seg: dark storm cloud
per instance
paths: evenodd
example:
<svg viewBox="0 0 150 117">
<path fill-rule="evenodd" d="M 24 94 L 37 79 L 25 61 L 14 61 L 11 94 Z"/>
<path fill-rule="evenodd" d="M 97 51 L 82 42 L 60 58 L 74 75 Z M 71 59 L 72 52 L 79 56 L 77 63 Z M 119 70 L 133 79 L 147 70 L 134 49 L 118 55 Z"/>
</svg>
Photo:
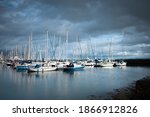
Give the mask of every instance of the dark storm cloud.
<svg viewBox="0 0 150 117">
<path fill-rule="evenodd" d="M 28 40 L 28 36 L 32 30 L 33 34 L 33 39 L 36 40 L 44 39 L 46 30 L 50 30 L 49 31 L 51 35 L 61 35 L 65 38 L 66 31 L 69 31 L 70 41 L 75 39 L 75 35 L 78 34 L 80 35 L 81 41 L 84 40 L 89 39 L 89 37 L 93 38 L 97 41 L 98 45 L 103 39 L 99 38 L 102 36 L 107 37 L 106 41 L 108 41 L 108 38 L 112 38 L 112 35 L 124 35 L 118 42 L 116 37 L 113 39 L 117 41 L 116 45 L 118 44 L 126 46 L 135 46 L 141 44 L 150 44 L 150 14 L 149 16 L 150 6 L 149 8 L 150 0 L 12 0 L 0 0 L 0 39 L 1 43 L 0 44 L 1 48 L 9 46 L 16 46 L 15 43 L 24 42 Z M 147 49 L 143 51 L 147 51 Z"/>
</svg>

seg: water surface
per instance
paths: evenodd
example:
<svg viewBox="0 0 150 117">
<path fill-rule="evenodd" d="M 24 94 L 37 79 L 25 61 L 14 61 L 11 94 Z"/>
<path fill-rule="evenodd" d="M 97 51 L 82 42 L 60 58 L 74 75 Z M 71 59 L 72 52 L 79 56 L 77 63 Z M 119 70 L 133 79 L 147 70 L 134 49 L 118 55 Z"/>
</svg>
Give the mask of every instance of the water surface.
<svg viewBox="0 0 150 117">
<path fill-rule="evenodd" d="M 44 100 L 67 99 L 73 100 L 74 99 L 89 99 L 89 96 L 93 95 L 98 96 L 99 96 L 103 99 L 109 92 L 113 92 L 116 89 L 122 88 L 128 86 L 134 82 L 135 81 L 149 75 L 150 68 L 148 67 L 127 67 L 121 68 L 117 67 L 111 68 L 85 68 L 84 70 L 80 71 L 68 72 L 58 71 L 54 71 L 42 73 L 28 73 L 25 71 L 18 71 L 18 72 L 10 67 L 0 64 L 0 99 L 40 99 Z"/>
</svg>

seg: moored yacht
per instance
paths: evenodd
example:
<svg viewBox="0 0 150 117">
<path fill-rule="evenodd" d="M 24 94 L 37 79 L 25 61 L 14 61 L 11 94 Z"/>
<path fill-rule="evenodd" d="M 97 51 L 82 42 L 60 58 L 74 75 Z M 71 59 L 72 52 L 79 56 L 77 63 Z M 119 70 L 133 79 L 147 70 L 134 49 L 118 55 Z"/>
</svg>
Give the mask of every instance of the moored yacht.
<svg viewBox="0 0 150 117">
<path fill-rule="evenodd" d="M 109 59 L 107 60 L 105 60 L 99 63 L 101 64 L 98 64 L 102 67 L 113 67 L 114 63 L 114 62 Z"/>
<path fill-rule="evenodd" d="M 122 60 L 123 61 L 119 61 L 114 64 L 117 66 L 126 66 L 128 64 Z"/>
<path fill-rule="evenodd" d="M 30 67 L 28 70 L 28 72 L 41 72 L 52 71 L 56 71 L 57 69 L 57 67 L 52 65 L 49 63 L 45 63 L 42 65 L 38 65 L 38 64 L 34 67 Z"/>
<path fill-rule="evenodd" d="M 57 66 L 58 70 L 63 70 L 64 66 L 69 65 L 69 61 L 64 61 L 66 62 L 57 62 Z"/>
<path fill-rule="evenodd" d="M 96 63 L 92 60 L 86 60 L 86 62 L 85 60 L 83 64 L 86 66 L 94 66 L 95 64 Z"/>
<path fill-rule="evenodd" d="M 65 71 L 80 70 L 82 70 L 84 67 L 85 66 L 80 64 L 74 63 L 70 63 L 69 65 L 65 65 L 63 69 Z"/>
</svg>

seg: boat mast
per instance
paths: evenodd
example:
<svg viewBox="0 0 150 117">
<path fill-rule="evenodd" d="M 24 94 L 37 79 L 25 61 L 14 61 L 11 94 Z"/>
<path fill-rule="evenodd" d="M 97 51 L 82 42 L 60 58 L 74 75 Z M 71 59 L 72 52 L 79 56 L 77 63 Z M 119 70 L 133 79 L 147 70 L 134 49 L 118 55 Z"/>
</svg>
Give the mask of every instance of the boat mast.
<svg viewBox="0 0 150 117">
<path fill-rule="evenodd" d="M 55 59 L 55 45 L 56 35 L 54 33 L 54 38 L 52 42 L 52 59 Z"/>
<path fill-rule="evenodd" d="M 29 37 L 29 41 L 28 45 L 29 43 L 28 47 L 29 45 L 28 52 L 28 60 L 30 60 L 30 43 L 31 39 L 30 38 L 30 34 Z"/>
<path fill-rule="evenodd" d="M 82 51 L 81 44 L 79 39 L 79 35 L 78 37 L 78 44 L 80 52 L 79 59 L 81 59 L 83 54 Z"/>
<path fill-rule="evenodd" d="M 61 36 L 59 36 L 59 40 L 58 44 L 59 42 L 58 47 L 58 53 L 59 51 L 58 60 L 62 59 L 61 58 L 61 53 L 62 51 L 60 46 L 61 44 Z"/>
<path fill-rule="evenodd" d="M 46 39 L 46 48 L 45 55 L 45 59 L 48 60 L 48 32 L 47 30 Z"/>
<path fill-rule="evenodd" d="M 76 61 L 78 58 L 78 35 L 76 35 L 76 51 L 75 49 L 76 53 Z"/>
<path fill-rule="evenodd" d="M 67 30 L 66 37 L 66 62 L 68 59 L 68 32 Z"/>
<path fill-rule="evenodd" d="M 91 58 L 95 58 L 95 56 L 92 43 L 91 38 L 89 38 L 90 46 L 91 51 L 90 49 L 91 52 Z"/>
<path fill-rule="evenodd" d="M 28 55 L 28 60 L 32 60 L 32 52 L 31 54 L 32 46 L 32 31 L 30 36 L 29 34 L 29 42 Z"/>
<path fill-rule="evenodd" d="M 125 46 L 122 46 L 122 59 L 126 59 L 126 51 Z M 123 40 L 125 37 L 125 32 L 123 32 L 123 37 L 122 42 L 123 44 Z"/>
<path fill-rule="evenodd" d="M 112 53 L 111 49 L 112 43 L 112 38 L 109 44 L 109 58 L 107 59 L 112 60 Z"/>
<path fill-rule="evenodd" d="M 31 31 L 30 43 L 30 60 L 32 60 L 32 33 Z"/>
<path fill-rule="evenodd" d="M 39 51 L 39 61 L 41 61 L 42 60 L 41 51 L 40 49 Z"/>
</svg>

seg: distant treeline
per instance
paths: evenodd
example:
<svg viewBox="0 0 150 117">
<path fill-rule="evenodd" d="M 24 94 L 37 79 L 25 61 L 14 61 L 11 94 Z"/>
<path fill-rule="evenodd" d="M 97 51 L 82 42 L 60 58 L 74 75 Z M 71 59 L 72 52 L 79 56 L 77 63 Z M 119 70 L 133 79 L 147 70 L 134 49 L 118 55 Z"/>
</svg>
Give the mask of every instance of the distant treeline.
<svg viewBox="0 0 150 117">
<path fill-rule="evenodd" d="M 150 66 L 150 59 L 125 59 L 127 60 L 123 60 L 127 62 L 127 66 Z"/>
</svg>

